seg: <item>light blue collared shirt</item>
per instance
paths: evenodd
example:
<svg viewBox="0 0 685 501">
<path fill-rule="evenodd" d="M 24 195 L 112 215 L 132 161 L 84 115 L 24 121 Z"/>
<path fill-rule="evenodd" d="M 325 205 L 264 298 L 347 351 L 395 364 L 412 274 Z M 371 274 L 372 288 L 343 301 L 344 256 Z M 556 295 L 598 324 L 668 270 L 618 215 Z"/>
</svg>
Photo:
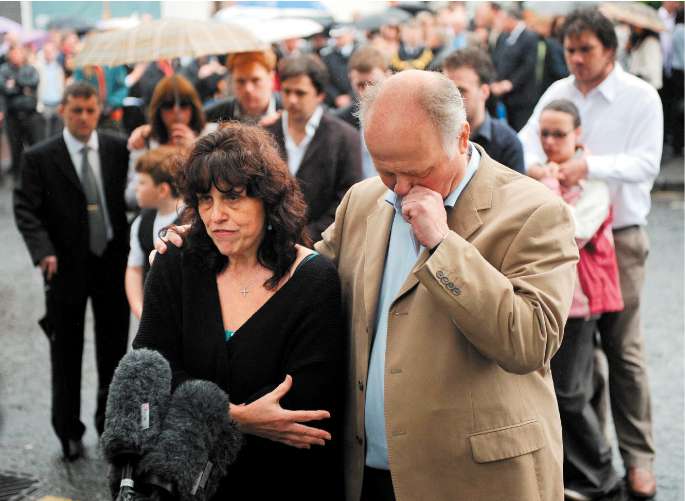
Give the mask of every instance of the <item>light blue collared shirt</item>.
<svg viewBox="0 0 685 501">
<path fill-rule="evenodd" d="M 418 243 L 411 229 L 411 225 L 402 218 L 401 207 L 401 198 L 389 190 L 385 200 L 394 207 L 395 212 L 390 235 L 390 240 L 386 258 L 379 300 L 377 321 L 368 374 L 365 408 L 365 427 L 367 443 L 366 466 L 378 469 L 389 470 L 384 411 L 384 382 L 385 358 L 389 310 L 404 282 L 414 266 L 423 246 Z M 452 208 L 475 173 L 480 160 L 480 153 L 470 142 L 469 146 L 471 154 L 463 179 L 444 201 L 445 207 Z"/>
</svg>

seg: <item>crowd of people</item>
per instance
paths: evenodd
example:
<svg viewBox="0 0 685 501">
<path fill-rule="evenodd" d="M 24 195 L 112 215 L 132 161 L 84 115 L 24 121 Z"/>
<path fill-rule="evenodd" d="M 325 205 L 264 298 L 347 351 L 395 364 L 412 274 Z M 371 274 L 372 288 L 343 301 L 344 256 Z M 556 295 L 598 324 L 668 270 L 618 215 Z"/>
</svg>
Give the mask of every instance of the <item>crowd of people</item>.
<svg viewBox="0 0 685 501">
<path fill-rule="evenodd" d="M 80 41 L 73 33 L 57 34 L 36 53 L 6 34 L 0 74 L 0 112 L 11 144 L 15 221 L 46 284 L 46 314 L 41 324 L 50 341 L 53 392 L 52 423 L 68 462 L 83 457 L 80 387 L 85 307 L 90 297 L 94 314 L 98 381 L 96 431 L 105 430 L 108 387 L 127 346 L 130 312 L 140 321 L 133 347 L 156 349 L 170 362 L 175 387 L 195 378 L 213 381 L 230 396 L 229 414 L 247 438 L 214 498 L 232 495 L 263 499 L 295 493 L 302 499 L 390 500 L 395 499 L 604 499 L 623 489 L 643 500 L 656 495 L 650 396 L 640 320 L 640 298 L 649 246 L 645 230 L 652 188 L 664 151 L 682 155 L 683 5 L 664 1 L 659 13 L 667 29 L 659 35 L 640 26 L 617 26 L 596 8 L 579 9 L 552 20 L 531 16 L 519 4 L 477 3 L 471 20 L 462 1 L 450 5 L 362 33 L 352 25 L 334 26 L 326 36 L 284 41 L 269 50 L 190 60 L 163 60 L 127 67 L 71 66 Z M 610 405 L 626 476 L 618 478 L 605 428 Z M 608 378 L 595 367 L 599 351 L 609 360 Z"/>
</svg>

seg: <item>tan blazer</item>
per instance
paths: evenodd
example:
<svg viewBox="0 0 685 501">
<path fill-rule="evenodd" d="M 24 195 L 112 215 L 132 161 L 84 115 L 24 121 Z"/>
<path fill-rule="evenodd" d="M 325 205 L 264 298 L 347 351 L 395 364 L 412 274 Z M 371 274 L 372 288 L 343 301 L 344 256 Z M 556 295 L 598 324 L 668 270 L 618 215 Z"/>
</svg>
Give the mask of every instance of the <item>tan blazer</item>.
<svg viewBox="0 0 685 501">
<path fill-rule="evenodd" d="M 424 250 L 393 303 L 389 313 L 385 374 L 385 414 L 390 467 L 397 501 L 439 500 L 462 501 L 555 501 L 563 499 L 561 426 L 548 362 L 559 347 L 572 296 L 577 251 L 571 214 L 562 201 L 542 185 L 495 162 L 479 147 L 482 158 L 478 170 L 452 210 L 448 208 L 448 223 L 452 231 L 432 255 Z M 359 501 L 365 458 L 364 393 L 382 275 L 394 209 L 383 198 L 388 189 L 375 177 L 352 186 L 337 210 L 335 222 L 325 232 L 316 249 L 336 263 L 342 282 L 344 308 L 351 328 L 344 434 L 347 500 Z"/>
</svg>

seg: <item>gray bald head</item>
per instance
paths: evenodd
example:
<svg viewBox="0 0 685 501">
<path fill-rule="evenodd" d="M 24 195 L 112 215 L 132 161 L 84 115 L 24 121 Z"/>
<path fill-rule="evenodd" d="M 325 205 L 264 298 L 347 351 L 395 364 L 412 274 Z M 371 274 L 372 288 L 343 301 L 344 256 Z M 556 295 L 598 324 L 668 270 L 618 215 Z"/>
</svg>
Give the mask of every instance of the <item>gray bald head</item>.
<svg viewBox="0 0 685 501">
<path fill-rule="evenodd" d="M 417 114 L 423 113 L 442 136 L 442 144 L 449 157 L 453 157 L 457 150 L 458 138 L 466 121 L 466 114 L 461 95 L 452 81 L 441 73 L 417 70 L 408 70 L 396 74 L 382 82 L 369 87 L 361 99 L 357 114 L 364 129 L 376 126 L 382 126 L 386 120 L 398 120 L 413 121 Z M 381 120 L 374 120 L 377 111 Z"/>
</svg>

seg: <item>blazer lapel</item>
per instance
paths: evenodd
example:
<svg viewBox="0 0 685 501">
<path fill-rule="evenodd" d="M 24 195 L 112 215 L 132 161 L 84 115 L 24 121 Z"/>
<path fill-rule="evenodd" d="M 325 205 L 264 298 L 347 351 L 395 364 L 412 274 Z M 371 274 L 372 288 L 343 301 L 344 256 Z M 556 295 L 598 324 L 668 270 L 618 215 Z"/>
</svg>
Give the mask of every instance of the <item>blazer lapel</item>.
<svg viewBox="0 0 685 501">
<path fill-rule="evenodd" d="M 382 197 L 378 199 L 376 209 L 367 217 L 364 256 L 364 290 L 363 294 L 367 325 L 369 334 L 371 337 L 375 327 L 376 313 L 385 262 L 391 227 L 394 215 L 394 209 Z"/>
<path fill-rule="evenodd" d="M 70 155 L 63 137 L 60 136 L 58 140 L 54 159 L 59 168 L 62 172 L 75 186 L 78 190 L 82 192 L 82 186 L 79 178 L 76 172 L 76 166 L 74 166 Z"/>
</svg>

